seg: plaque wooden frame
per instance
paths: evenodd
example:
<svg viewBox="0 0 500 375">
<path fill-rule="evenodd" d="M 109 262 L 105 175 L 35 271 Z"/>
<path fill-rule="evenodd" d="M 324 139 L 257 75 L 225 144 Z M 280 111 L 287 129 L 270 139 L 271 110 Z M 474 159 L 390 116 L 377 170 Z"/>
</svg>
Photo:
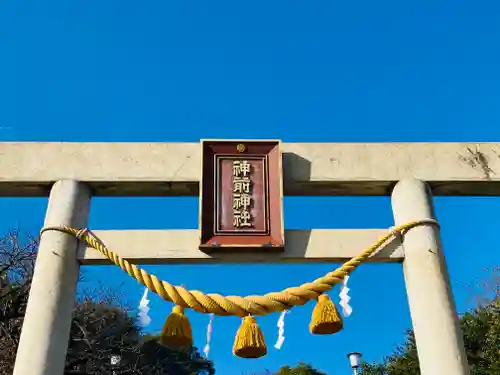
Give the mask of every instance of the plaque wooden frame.
<svg viewBox="0 0 500 375">
<path fill-rule="evenodd" d="M 200 244 L 199 249 L 205 251 L 231 250 L 244 251 L 283 251 L 285 246 L 283 211 L 283 190 L 281 140 L 201 140 L 202 174 L 200 181 L 200 209 L 199 214 Z M 244 176 L 246 183 L 247 193 L 236 193 L 240 177 L 234 176 L 236 170 L 241 171 L 240 164 L 249 168 L 248 175 Z M 236 207 L 242 196 L 246 196 L 249 203 L 248 210 Z M 242 219 L 244 213 L 249 216 L 248 222 Z M 238 225 L 250 225 L 244 227 Z"/>
</svg>

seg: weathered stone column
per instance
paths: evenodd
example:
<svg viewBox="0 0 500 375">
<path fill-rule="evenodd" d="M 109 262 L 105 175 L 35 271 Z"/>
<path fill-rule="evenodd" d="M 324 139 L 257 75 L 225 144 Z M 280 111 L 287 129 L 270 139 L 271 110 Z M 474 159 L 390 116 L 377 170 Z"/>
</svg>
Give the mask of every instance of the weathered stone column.
<svg viewBox="0 0 500 375">
<path fill-rule="evenodd" d="M 403 245 L 405 256 L 403 268 L 409 304 L 416 342 L 421 372 L 422 375 L 469 375 L 469 368 L 464 348 L 462 333 L 459 326 L 455 303 L 452 295 L 448 273 L 443 254 L 438 227 L 434 225 L 423 225 L 409 230 L 404 236 Z M 430 189 L 424 182 L 413 179 L 398 182 L 392 193 L 392 205 L 396 225 L 423 219 L 435 219 Z"/>
<path fill-rule="evenodd" d="M 28 304 L 21 335 L 13 375 L 59 375 L 63 374 L 75 297 L 76 285 L 79 273 L 79 266 L 77 260 L 78 239 L 70 235 L 54 231 L 44 232 L 41 238 Z M 90 192 L 87 186 L 80 182 L 68 180 L 63 180 L 55 183 L 51 189 L 45 221 L 45 226 L 65 225 L 82 228 L 87 226 L 90 198 Z"/>
</svg>

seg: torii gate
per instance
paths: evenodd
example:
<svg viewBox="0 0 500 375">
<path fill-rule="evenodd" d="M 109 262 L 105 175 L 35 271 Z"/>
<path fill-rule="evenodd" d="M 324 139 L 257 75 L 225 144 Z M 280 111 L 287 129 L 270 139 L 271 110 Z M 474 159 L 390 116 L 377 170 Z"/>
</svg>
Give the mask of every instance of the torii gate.
<svg viewBox="0 0 500 375">
<path fill-rule="evenodd" d="M 500 196 L 500 178 L 494 171 L 500 171 L 500 143 L 394 143 L 380 144 L 286 143 L 281 145 L 285 195 L 320 196 L 330 195 L 371 196 L 391 195 L 395 225 L 434 218 L 431 195 L 484 196 Z M 91 196 L 197 196 L 199 192 L 201 145 L 195 143 L 0 143 L 0 197 L 50 196 L 44 225 L 86 228 Z M 438 226 L 424 225 L 414 228 L 390 242 L 368 261 L 402 263 L 422 375 L 469 375 L 469 370 L 441 246 Z M 87 249 L 73 236 L 50 230 L 42 235 L 28 304 L 16 360 L 14 375 L 54 375 L 63 374 L 76 287 L 80 265 L 110 264 L 107 260 L 95 250 Z M 382 229 L 346 230 L 313 230 L 289 230 L 285 232 L 286 248 L 281 252 L 200 252 L 200 236 L 198 230 L 166 230 L 94 231 L 101 241 L 132 263 L 145 264 L 256 262 L 345 262 L 386 232 Z"/>
</svg>

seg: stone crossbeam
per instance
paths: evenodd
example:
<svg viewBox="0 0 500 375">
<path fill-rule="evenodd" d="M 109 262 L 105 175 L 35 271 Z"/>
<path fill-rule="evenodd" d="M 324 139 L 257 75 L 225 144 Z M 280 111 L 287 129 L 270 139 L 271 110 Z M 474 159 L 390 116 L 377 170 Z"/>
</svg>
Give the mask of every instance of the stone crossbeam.
<svg viewBox="0 0 500 375">
<path fill-rule="evenodd" d="M 401 179 L 413 177 L 429 182 L 434 195 L 490 196 L 500 194 L 500 143 L 375 143 L 359 144 L 337 143 L 283 143 L 284 195 L 389 195 L 394 184 Z M 47 196 L 53 182 L 62 179 L 75 179 L 89 184 L 93 195 L 102 196 L 197 196 L 201 162 L 200 143 L 13 143 L 0 143 L 0 196 Z"/>
<path fill-rule="evenodd" d="M 301 263 L 342 262 L 359 254 L 365 249 L 387 233 L 387 229 L 358 229 L 344 230 L 315 229 L 311 230 L 289 230 L 285 232 L 286 248 L 283 253 L 255 252 L 247 252 L 238 254 L 234 248 L 225 253 L 221 251 L 212 254 L 208 254 L 198 250 L 199 240 L 199 230 L 101 230 L 93 231 L 94 235 L 106 245 L 108 249 L 115 252 L 124 259 L 136 264 L 184 264 L 251 263 Z M 375 262 L 401 262 L 404 257 L 399 239 L 390 241 L 368 261 Z M 79 253 L 78 257 L 82 265 L 94 265 L 111 264 L 99 252 L 91 248 L 87 248 Z"/>
</svg>

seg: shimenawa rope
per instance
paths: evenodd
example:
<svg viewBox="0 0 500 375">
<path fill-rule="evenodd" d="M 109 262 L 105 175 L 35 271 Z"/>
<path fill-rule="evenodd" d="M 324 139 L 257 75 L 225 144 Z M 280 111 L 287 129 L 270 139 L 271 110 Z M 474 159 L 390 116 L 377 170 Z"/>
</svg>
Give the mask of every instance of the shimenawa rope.
<svg viewBox="0 0 500 375">
<path fill-rule="evenodd" d="M 339 283 L 363 262 L 372 255 L 384 244 L 396 235 L 401 234 L 416 226 L 425 225 L 439 225 L 435 219 L 425 219 L 408 223 L 400 226 L 391 228 L 390 232 L 382 237 L 363 252 L 349 260 L 335 270 L 309 283 L 260 296 L 254 295 L 244 297 L 238 296 L 223 296 L 219 294 L 208 294 L 195 290 L 188 290 L 181 286 L 176 286 L 162 280 L 122 258 L 110 250 L 87 229 L 77 229 L 66 226 L 53 226 L 42 228 L 41 233 L 48 231 L 57 231 L 73 235 L 101 253 L 112 262 L 121 268 L 135 279 L 165 300 L 170 301 L 183 308 L 190 308 L 200 313 L 224 316 L 235 316 L 244 317 L 250 315 L 260 316 L 291 309 L 295 306 L 301 306 L 327 292 L 335 285 Z"/>
</svg>

